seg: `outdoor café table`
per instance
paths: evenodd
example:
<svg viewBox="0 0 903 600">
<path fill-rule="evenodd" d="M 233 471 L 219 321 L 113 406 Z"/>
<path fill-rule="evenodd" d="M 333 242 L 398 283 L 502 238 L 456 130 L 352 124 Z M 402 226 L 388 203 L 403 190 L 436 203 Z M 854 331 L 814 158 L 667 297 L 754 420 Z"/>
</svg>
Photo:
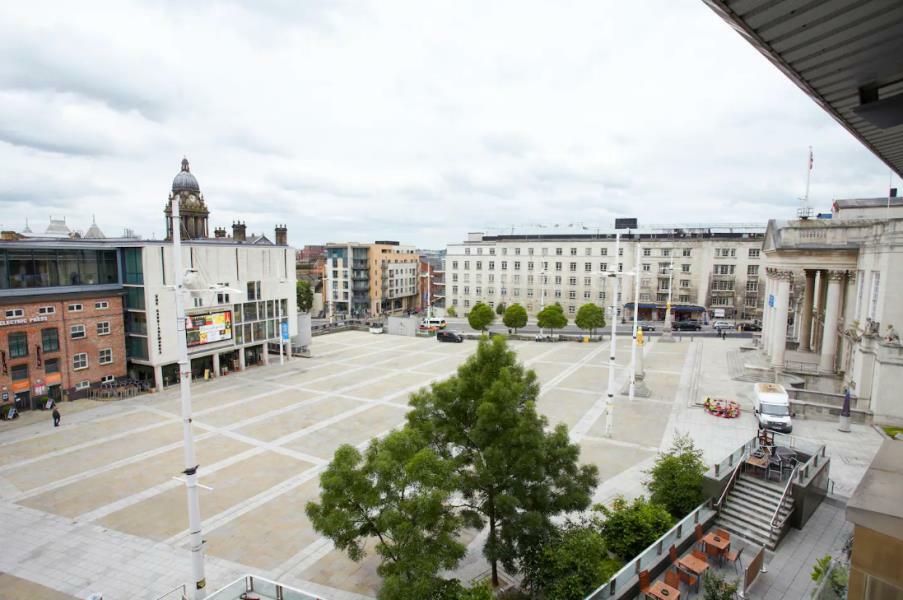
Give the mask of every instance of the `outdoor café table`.
<svg viewBox="0 0 903 600">
<path fill-rule="evenodd" d="M 712 531 L 703 537 L 703 542 L 708 546 L 712 546 L 718 550 L 719 558 L 722 559 L 725 552 L 730 544 L 730 540 L 719 536 Z"/>
<path fill-rule="evenodd" d="M 695 575 L 701 579 L 702 574 L 707 570 L 709 566 L 707 562 L 699 559 L 690 554 L 678 559 L 677 563 L 680 568 Z M 698 590 L 699 580 L 697 580 L 697 588 Z"/>
<path fill-rule="evenodd" d="M 647 598 L 650 597 L 659 600 L 674 600 L 680 598 L 679 590 L 668 585 L 661 581 L 655 581 L 645 592 Z"/>
<path fill-rule="evenodd" d="M 769 460 L 767 456 L 757 457 L 751 456 L 746 459 L 746 469 L 748 472 L 751 468 L 753 473 L 759 476 L 765 476 L 767 469 Z"/>
</svg>

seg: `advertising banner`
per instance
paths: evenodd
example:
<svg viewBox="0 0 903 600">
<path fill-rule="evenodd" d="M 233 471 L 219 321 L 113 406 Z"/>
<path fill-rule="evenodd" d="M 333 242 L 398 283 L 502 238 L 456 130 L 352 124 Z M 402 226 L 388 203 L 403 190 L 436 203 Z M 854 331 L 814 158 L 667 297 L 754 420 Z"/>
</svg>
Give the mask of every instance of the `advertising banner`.
<svg viewBox="0 0 903 600">
<path fill-rule="evenodd" d="M 232 339 L 232 311 L 222 311 L 200 315 L 191 315 L 186 317 L 186 334 L 188 348 Z"/>
</svg>

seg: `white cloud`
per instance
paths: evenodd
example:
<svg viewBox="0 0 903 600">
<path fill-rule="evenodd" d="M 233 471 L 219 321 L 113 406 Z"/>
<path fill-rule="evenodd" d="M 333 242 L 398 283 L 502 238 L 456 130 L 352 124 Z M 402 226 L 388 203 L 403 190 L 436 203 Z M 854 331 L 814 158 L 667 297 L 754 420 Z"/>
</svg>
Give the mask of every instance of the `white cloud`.
<svg viewBox="0 0 903 600">
<path fill-rule="evenodd" d="M 644 222 L 753 221 L 790 216 L 804 188 L 807 145 L 815 146 L 812 198 L 824 209 L 833 197 L 884 194 L 888 170 L 703 4 L 695 0 L 624 2 L 314 2 L 224 0 L 220 2 L 6 3 L 0 6 L 0 151 L 6 173 L 0 179 L 4 227 L 21 226 L 26 216 L 44 219 L 49 209 L 86 228 L 93 212 L 110 234 L 128 225 L 149 237 L 163 233 L 163 204 L 183 154 L 188 155 L 209 204 L 214 226 L 244 218 L 250 230 L 269 232 L 276 222 L 286 222 L 294 245 L 335 240 L 396 239 L 437 248 L 480 227 L 524 223 L 589 223 L 607 226 L 615 216 L 637 216 Z"/>
</svg>

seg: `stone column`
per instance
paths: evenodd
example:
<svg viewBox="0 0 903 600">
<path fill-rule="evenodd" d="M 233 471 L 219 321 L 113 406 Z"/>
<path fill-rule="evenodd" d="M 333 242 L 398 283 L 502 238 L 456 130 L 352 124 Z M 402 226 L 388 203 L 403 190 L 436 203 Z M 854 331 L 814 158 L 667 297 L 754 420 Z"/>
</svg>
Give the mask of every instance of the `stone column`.
<svg viewBox="0 0 903 600">
<path fill-rule="evenodd" d="M 246 364 L 245 347 L 238 347 L 239 365 L 239 370 L 242 371 L 246 370 Z"/>
<path fill-rule="evenodd" d="M 219 377 L 221 372 L 220 369 L 220 356 L 218 352 L 212 355 L 213 371 L 213 377 Z"/>
<path fill-rule="evenodd" d="M 840 314 L 841 287 L 845 276 L 844 271 L 828 271 L 827 276 L 827 292 L 825 306 L 825 313 L 819 367 L 819 371 L 823 373 L 834 373 L 834 368 L 838 337 L 837 332 L 837 326 Z"/>
<path fill-rule="evenodd" d="M 761 335 L 762 349 L 766 354 L 770 354 L 770 329 L 772 322 L 772 310 L 769 304 L 769 298 L 772 292 L 773 286 L 773 282 L 771 276 L 771 269 L 766 269 L 764 292 L 763 310 L 762 317 L 762 330 Z"/>
<path fill-rule="evenodd" d="M 269 364 L 269 358 L 268 343 L 269 342 L 265 341 L 262 345 L 262 356 L 264 366 Z"/>
<path fill-rule="evenodd" d="M 813 302 L 814 282 L 814 273 L 810 271 L 804 271 L 805 277 L 804 293 L 801 301 L 802 303 L 800 314 L 799 339 L 799 351 L 810 351 L 811 347 L 811 331 Z"/>
<path fill-rule="evenodd" d="M 772 329 L 772 344 L 771 363 L 772 367 L 778 370 L 783 370 L 786 345 L 788 310 L 789 306 L 791 271 L 777 271 L 775 274 L 777 279 L 776 286 L 774 317 L 774 325 Z"/>
<path fill-rule="evenodd" d="M 161 365 L 155 365 L 153 369 L 155 381 L 157 392 L 164 392 L 164 385 Z"/>
</svg>

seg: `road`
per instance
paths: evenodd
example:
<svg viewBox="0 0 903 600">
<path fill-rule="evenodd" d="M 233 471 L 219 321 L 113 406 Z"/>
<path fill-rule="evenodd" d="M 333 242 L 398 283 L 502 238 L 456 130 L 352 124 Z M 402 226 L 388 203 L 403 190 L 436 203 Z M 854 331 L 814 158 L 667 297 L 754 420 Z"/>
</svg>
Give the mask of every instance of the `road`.
<svg viewBox="0 0 903 600">
<path fill-rule="evenodd" d="M 445 317 L 450 329 L 465 332 L 476 332 L 469 325 L 466 318 Z M 674 332 L 675 335 L 712 337 L 721 336 L 709 325 L 704 325 L 702 331 L 688 332 Z M 564 329 L 554 331 L 559 334 L 580 335 L 587 335 L 586 331 L 581 329 L 571 322 Z M 518 329 L 518 333 L 529 334 L 539 334 L 539 329 L 535 321 L 530 321 L 525 328 Z M 617 324 L 617 335 L 632 335 L 632 322 Z M 508 329 L 501 322 L 500 317 L 488 330 L 499 333 L 507 333 Z M 654 331 L 643 331 L 649 335 L 660 335 L 663 329 L 663 323 L 657 322 L 651 324 Z M 752 338 L 752 332 L 739 332 L 734 331 L 726 333 L 729 337 L 744 338 Z M 602 330 L 598 330 L 597 334 L 610 334 L 611 326 L 607 326 Z"/>
</svg>

